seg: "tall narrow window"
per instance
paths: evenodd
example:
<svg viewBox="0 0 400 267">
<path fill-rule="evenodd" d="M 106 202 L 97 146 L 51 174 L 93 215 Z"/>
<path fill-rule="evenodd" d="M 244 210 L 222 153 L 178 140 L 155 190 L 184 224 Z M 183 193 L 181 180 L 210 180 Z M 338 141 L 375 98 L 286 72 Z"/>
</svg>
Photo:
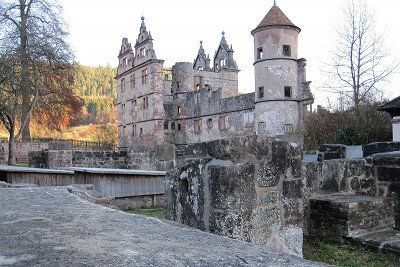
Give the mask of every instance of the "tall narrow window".
<svg viewBox="0 0 400 267">
<path fill-rule="evenodd" d="M 133 103 L 133 109 L 136 113 L 137 111 L 137 101 L 138 100 L 134 99 L 132 105 Z"/>
<path fill-rule="evenodd" d="M 227 59 L 223 58 L 221 59 L 220 60 L 220 67 L 222 68 L 226 67 L 226 60 Z"/>
<path fill-rule="evenodd" d="M 143 137 L 144 132 L 143 134 L 143 128 L 140 128 L 140 137 Z"/>
<path fill-rule="evenodd" d="M 263 48 L 261 47 L 260 46 L 257 50 L 257 58 L 258 60 L 263 58 Z"/>
<path fill-rule="evenodd" d="M 121 82 L 121 92 L 123 93 L 125 90 L 125 79 L 122 79 Z"/>
<path fill-rule="evenodd" d="M 264 87 L 262 86 L 258 88 L 258 97 L 259 99 L 264 98 Z"/>
<path fill-rule="evenodd" d="M 285 98 L 291 98 L 292 96 L 292 87 L 288 86 L 285 86 L 284 88 L 284 92 Z"/>
<path fill-rule="evenodd" d="M 148 70 L 147 69 L 143 69 L 145 70 L 142 70 L 142 84 L 147 84 L 147 80 L 148 76 L 147 78 L 148 74 Z"/>
<path fill-rule="evenodd" d="M 126 130 L 126 126 L 123 126 L 123 137 L 126 137 L 127 135 Z"/>
<path fill-rule="evenodd" d="M 125 104 L 122 104 L 122 108 L 121 112 L 124 117 L 125 114 Z"/>
<path fill-rule="evenodd" d="M 166 120 L 166 122 L 164 122 L 164 130 L 168 130 L 169 128 L 169 124 Z"/>
<path fill-rule="evenodd" d="M 135 74 L 133 74 L 132 77 L 132 89 L 134 89 L 136 85 L 136 81 Z"/>
<path fill-rule="evenodd" d="M 182 127 L 181 123 L 178 123 L 177 125 L 177 129 L 179 132 L 182 131 Z"/>
<path fill-rule="evenodd" d="M 140 55 L 141 57 L 145 57 L 145 48 L 141 48 L 140 51 Z"/>
<path fill-rule="evenodd" d="M 286 56 L 290 57 L 291 55 L 291 46 L 289 45 L 283 45 L 283 55 Z"/>
<path fill-rule="evenodd" d="M 179 105 L 177 108 L 177 114 L 181 114 L 181 107 Z"/>
</svg>

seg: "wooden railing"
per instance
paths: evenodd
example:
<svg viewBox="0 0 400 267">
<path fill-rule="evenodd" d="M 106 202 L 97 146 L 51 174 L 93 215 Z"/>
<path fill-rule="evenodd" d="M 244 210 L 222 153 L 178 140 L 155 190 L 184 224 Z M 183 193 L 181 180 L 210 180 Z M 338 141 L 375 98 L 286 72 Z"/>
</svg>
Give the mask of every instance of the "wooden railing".
<svg viewBox="0 0 400 267">
<path fill-rule="evenodd" d="M 68 139 L 64 139 L 44 138 L 32 138 L 31 141 L 33 143 L 43 143 L 56 141 L 65 142 L 71 142 L 73 147 L 78 148 L 86 148 L 104 150 L 115 150 L 118 148 L 115 144 L 111 143 L 104 142 L 88 141 L 76 140 Z M 8 142 L 8 138 L 0 138 L 0 142 Z"/>
</svg>

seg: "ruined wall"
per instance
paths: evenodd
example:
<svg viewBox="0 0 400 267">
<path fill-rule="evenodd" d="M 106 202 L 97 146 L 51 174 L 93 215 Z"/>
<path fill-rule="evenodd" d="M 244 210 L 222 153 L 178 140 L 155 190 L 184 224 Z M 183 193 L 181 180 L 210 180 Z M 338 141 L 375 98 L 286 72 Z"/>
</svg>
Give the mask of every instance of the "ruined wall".
<svg viewBox="0 0 400 267">
<path fill-rule="evenodd" d="M 222 68 L 219 72 L 208 71 L 194 70 L 194 90 L 199 84 L 201 88 L 209 88 L 213 90 L 221 89 L 221 97 L 223 98 L 230 97 L 238 95 L 238 71 L 230 71 Z"/>
<path fill-rule="evenodd" d="M 165 185 L 166 203 L 166 218 L 197 228 L 214 233 L 243 240 L 267 245 L 278 250 L 298 255 L 302 255 L 302 236 L 303 200 L 304 183 L 301 178 L 301 149 L 296 148 L 283 141 L 273 141 L 255 136 L 248 136 L 177 147 L 177 160 L 178 166 L 167 174 Z"/>
<path fill-rule="evenodd" d="M 29 166 L 37 168 L 53 168 L 78 167 L 108 168 L 117 169 L 131 169 L 154 170 L 165 171 L 170 169 L 174 166 L 175 150 L 175 146 L 168 144 L 161 145 L 156 145 L 154 150 L 143 152 L 139 152 L 132 149 L 116 151 L 109 150 L 75 149 L 71 147 L 56 146 L 52 146 L 48 149 L 37 151 L 31 151 L 29 154 Z"/>
<path fill-rule="evenodd" d="M 50 143 L 46 142 L 17 142 L 16 145 L 15 149 L 16 159 L 16 163 L 24 165 L 28 164 L 29 160 L 29 152 L 34 151 L 36 151 L 44 149 L 48 149 Z M 3 165 L 7 164 L 8 160 L 8 156 L 9 146 L 8 142 L 1 142 L 0 145 L 0 164 Z"/>
<path fill-rule="evenodd" d="M 197 91 L 178 94 L 175 97 L 173 107 L 170 109 L 169 118 L 174 124 L 175 129 L 169 128 L 170 141 L 177 144 L 195 143 L 239 136 L 254 135 L 254 94 L 248 94 L 227 98 L 221 98 L 221 90 L 211 90 L 204 88 Z"/>
<path fill-rule="evenodd" d="M 72 150 L 50 150 L 34 151 L 29 153 L 29 166 L 37 168 L 49 168 L 53 169 L 69 167 L 83 167 L 106 168 L 114 168 L 119 169 L 127 167 L 127 151 L 103 151 L 84 149 L 86 150 L 78 150 L 74 149 Z"/>
</svg>

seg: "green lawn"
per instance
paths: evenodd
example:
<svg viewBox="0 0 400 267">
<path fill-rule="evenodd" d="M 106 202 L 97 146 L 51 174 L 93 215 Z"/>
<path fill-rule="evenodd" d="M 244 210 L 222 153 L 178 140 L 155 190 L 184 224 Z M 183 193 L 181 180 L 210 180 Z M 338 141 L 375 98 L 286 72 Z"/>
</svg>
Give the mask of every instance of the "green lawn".
<svg viewBox="0 0 400 267">
<path fill-rule="evenodd" d="M 148 217 L 151 217 L 159 219 L 164 219 L 165 217 L 165 211 L 164 207 L 161 206 L 159 207 L 144 208 L 129 210 L 126 212 L 130 213 L 140 215 Z"/>
<path fill-rule="evenodd" d="M 383 267 L 400 266 L 400 255 L 389 253 L 380 253 L 366 248 L 361 245 L 351 244 L 335 244 L 313 239 L 306 238 L 304 241 L 304 245 L 303 249 L 305 258 L 309 260 L 323 262 L 329 264 L 346 267 Z"/>
</svg>

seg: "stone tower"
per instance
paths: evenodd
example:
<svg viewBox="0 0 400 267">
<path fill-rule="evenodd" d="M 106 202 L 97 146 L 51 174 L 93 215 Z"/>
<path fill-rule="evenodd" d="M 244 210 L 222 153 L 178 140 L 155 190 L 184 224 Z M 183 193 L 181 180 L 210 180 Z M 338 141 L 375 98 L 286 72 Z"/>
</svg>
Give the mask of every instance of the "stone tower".
<svg viewBox="0 0 400 267">
<path fill-rule="evenodd" d="M 163 104 L 166 91 L 165 81 L 163 73 L 163 60 L 157 59 L 153 45 L 153 39 L 151 33 L 147 30 L 143 16 L 140 29 L 133 51 L 127 38 L 123 39 L 121 51 L 119 55 L 119 65 L 116 79 L 118 80 L 118 94 L 117 105 L 119 120 L 119 146 L 129 146 L 137 148 L 154 148 L 155 145 L 164 143 L 165 138 L 164 133 L 164 125 L 165 113 Z"/>
<path fill-rule="evenodd" d="M 265 135 L 290 141 L 303 145 L 303 130 L 304 118 L 306 111 L 306 106 L 313 103 L 313 98 L 309 88 L 309 82 L 306 81 L 305 69 L 306 63 L 306 59 L 298 59 L 298 35 L 301 29 L 293 24 L 289 19 L 275 3 L 268 13 L 260 23 L 252 32 L 254 39 L 254 53 L 255 61 L 254 65 L 255 77 L 255 130 L 258 135 Z"/>
</svg>

